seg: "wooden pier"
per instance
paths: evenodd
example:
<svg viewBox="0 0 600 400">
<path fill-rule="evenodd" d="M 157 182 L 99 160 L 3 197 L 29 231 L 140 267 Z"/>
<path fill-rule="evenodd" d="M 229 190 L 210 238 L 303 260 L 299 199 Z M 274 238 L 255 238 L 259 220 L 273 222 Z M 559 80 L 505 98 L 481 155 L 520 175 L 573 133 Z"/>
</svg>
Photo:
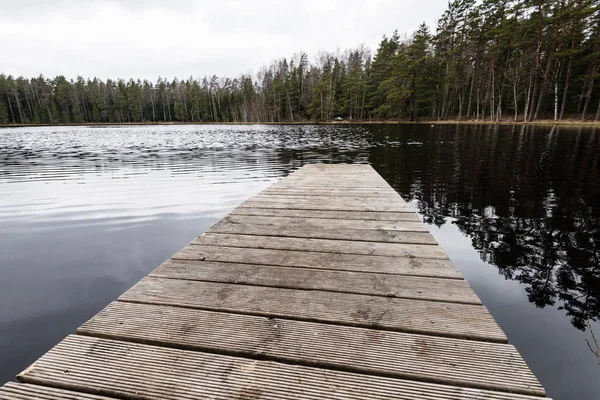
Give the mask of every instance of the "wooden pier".
<svg viewBox="0 0 600 400">
<path fill-rule="evenodd" d="M 9 383 L 0 389 L 1 400 L 43 399 L 47 400 L 154 399 L 320 400 L 447 399 L 540 399 L 546 392 L 480 300 L 408 204 L 368 165 L 308 165 L 247 201 L 147 276 L 19 375 L 17 383 Z"/>
</svg>

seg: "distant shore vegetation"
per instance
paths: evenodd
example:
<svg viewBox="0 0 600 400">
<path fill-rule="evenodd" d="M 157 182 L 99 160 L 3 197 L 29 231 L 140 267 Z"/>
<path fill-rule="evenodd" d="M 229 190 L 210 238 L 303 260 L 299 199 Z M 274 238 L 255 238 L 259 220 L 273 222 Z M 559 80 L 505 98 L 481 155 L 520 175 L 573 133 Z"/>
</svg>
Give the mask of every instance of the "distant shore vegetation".
<svg viewBox="0 0 600 400">
<path fill-rule="evenodd" d="M 78 123 L 279 122 L 330 121 L 338 117 L 348 121 L 383 120 L 432 121 L 441 120 L 501 122 L 531 122 L 539 120 L 600 121 L 600 4 L 594 0 L 483 0 L 454 0 L 439 20 L 435 35 L 424 23 L 412 36 L 403 38 L 396 32 L 383 38 L 374 54 L 364 47 L 333 53 L 322 53 L 313 61 L 303 52 L 270 63 L 254 75 L 241 75 L 235 78 L 213 76 L 201 78 L 142 80 L 82 78 L 71 80 L 61 76 L 50 79 L 43 77 L 29 78 L 0 75 L 0 124 L 74 124 Z"/>
</svg>

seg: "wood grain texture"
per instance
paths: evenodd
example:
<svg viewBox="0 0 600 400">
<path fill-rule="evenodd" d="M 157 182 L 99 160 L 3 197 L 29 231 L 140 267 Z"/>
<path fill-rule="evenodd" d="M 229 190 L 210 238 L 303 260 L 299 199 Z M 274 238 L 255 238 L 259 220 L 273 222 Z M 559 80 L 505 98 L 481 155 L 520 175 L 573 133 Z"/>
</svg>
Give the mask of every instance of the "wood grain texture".
<svg viewBox="0 0 600 400">
<path fill-rule="evenodd" d="M 246 248 L 279 249 L 288 250 L 322 252 L 382 256 L 418 258 L 447 259 L 446 255 L 439 246 L 413 244 L 395 243 L 360 242 L 350 242 L 341 240 L 299 238 L 224 234 L 206 233 L 191 242 L 192 245 L 211 245 Z"/>
<path fill-rule="evenodd" d="M 355 231 L 371 230 L 380 231 L 417 232 L 429 232 L 424 224 L 420 221 L 397 221 L 345 220 L 322 218 L 275 217 L 239 215 L 229 215 L 218 222 L 224 223 L 251 225 L 263 225 L 277 227 L 285 227 L 296 230 L 297 229 L 310 228 L 328 230 L 347 229 Z"/>
<path fill-rule="evenodd" d="M 238 208 L 263 208 L 286 209 L 315 210 L 348 211 L 361 211 L 384 212 L 402 212 L 413 211 L 408 205 L 398 204 L 384 204 L 378 205 L 362 203 L 343 202 L 338 201 L 327 203 L 307 199 L 297 200 L 291 200 L 287 199 L 277 200 L 275 196 L 272 196 L 267 199 L 257 199 L 253 198 L 241 204 Z"/>
<path fill-rule="evenodd" d="M 409 232 L 429 232 L 426 226 L 420 221 L 412 221 L 400 220 L 396 221 L 346 220 L 319 218 L 277 217 L 236 215 L 229 215 L 221 220 L 218 224 L 225 223 L 246 225 L 276 227 L 278 228 L 285 227 L 294 230 L 308 228 L 326 230 L 344 230 L 361 231 L 365 230 L 386 231 Z"/>
<path fill-rule="evenodd" d="M 398 196 L 396 192 L 392 190 L 364 190 L 360 192 L 351 189 L 347 190 L 331 189 L 323 189 L 315 188 L 302 190 L 291 187 L 281 187 L 279 188 L 270 188 L 265 190 L 260 194 L 272 196 L 306 196 L 329 197 L 362 197 L 366 199 L 375 198 L 375 199 L 388 198 L 393 200 Z"/>
<path fill-rule="evenodd" d="M 22 382 L 57 386 L 80 391 L 94 392 L 119 398 L 148 399 L 174 399 L 291 400 L 321 400 L 357 399 L 371 400 L 458 399 L 533 400 L 531 396 L 458 387 L 384 377 L 370 376 L 346 372 L 242 358 L 82 336 L 69 336 L 17 377 Z"/>
<path fill-rule="evenodd" d="M 420 222 L 419 218 L 413 211 L 395 212 L 381 212 L 359 211 L 316 210 L 275 209 L 255 207 L 256 208 L 236 208 L 229 215 L 249 215 L 262 216 L 285 217 L 311 218 L 328 219 L 356 220 L 367 221 L 411 221 Z"/>
<path fill-rule="evenodd" d="M 287 202 L 292 201 L 305 202 L 315 202 L 331 204 L 354 204 L 368 206 L 375 206 L 388 205 L 391 203 L 398 205 L 407 206 L 407 204 L 400 196 L 396 194 L 382 198 L 369 198 L 362 196 L 330 197 L 332 196 L 320 196 L 312 194 L 308 194 L 291 196 L 264 194 L 260 193 L 251 198 L 252 201 L 270 201 Z"/>
<path fill-rule="evenodd" d="M 199 261 L 168 260 L 149 275 L 154 277 L 227 283 L 309 290 L 319 290 L 346 293 L 365 294 L 379 296 L 412 299 L 417 299 L 479 305 L 482 303 L 465 280 L 430 278 L 384 274 L 337 271 L 328 271 L 313 269 L 245 264 L 229 264 Z"/>
<path fill-rule="evenodd" d="M 381 198 L 372 199 L 360 196 L 356 197 L 339 197 L 307 195 L 303 196 L 291 196 L 287 197 L 282 195 L 264 195 L 259 193 L 251 198 L 250 200 L 254 202 L 266 201 L 271 202 L 279 202 L 284 203 L 291 202 L 322 203 L 332 205 L 344 205 L 369 207 L 390 206 L 392 205 L 405 208 L 408 207 L 408 203 L 403 200 L 397 194 L 390 198 L 379 199 Z"/>
<path fill-rule="evenodd" d="M 113 400 L 114 398 L 88 394 L 79 392 L 62 389 L 58 389 L 50 387 L 31 384 L 21 384 L 13 382 L 8 382 L 2 387 L 0 387 L 0 400 Z"/>
<path fill-rule="evenodd" d="M 390 189 L 390 186 L 385 182 L 374 182 L 371 177 L 362 179 L 346 177 L 340 177 L 342 176 L 328 178 L 324 177 L 314 178 L 304 178 L 291 176 L 286 179 L 285 185 L 295 185 L 309 187 L 335 189 L 351 189 L 349 190 L 360 189 L 385 190 Z"/>
<path fill-rule="evenodd" d="M 523 394 L 544 395 L 544 391 L 516 350 L 512 345 L 471 341 L 305 322 L 289 320 L 160 306 L 115 302 L 82 326 L 77 333 L 113 339 L 123 339 L 143 343 L 246 357 L 263 358 L 282 362 L 342 370 L 460 386 L 518 392 Z"/>
<path fill-rule="evenodd" d="M 146 277 L 121 296 L 119 300 L 147 304 L 155 304 L 285 318 L 344 325 L 365 327 L 449 337 L 465 338 L 484 341 L 507 342 L 507 338 L 484 306 L 417 300 L 309 290 L 290 289 L 196 281 L 192 281 Z"/>
<path fill-rule="evenodd" d="M 462 279 L 462 275 L 450 260 L 444 260 L 378 256 L 332 253 L 323 253 L 307 251 L 295 251 L 271 249 L 245 248 L 241 251 L 223 246 L 213 246 L 187 245 L 172 257 L 173 260 L 188 260 L 229 263 L 294 267 L 372 273 Z"/>
<path fill-rule="evenodd" d="M 378 185 L 375 187 L 362 187 L 354 185 L 339 186 L 339 185 L 324 184 L 320 185 L 317 183 L 302 183 L 302 181 L 295 183 L 290 183 L 284 180 L 270 186 L 261 193 L 268 191 L 294 191 L 307 192 L 320 191 L 325 192 L 327 196 L 329 192 L 334 192 L 346 194 L 351 193 L 350 197 L 359 197 L 364 195 L 368 197 L 372 194 L 376 194 L 380 193 L 392 195 L 399 195 L 396 191 L 388 185 Z M 353 196 L 352 193 L 356 193 Z"/>
<path fill-rule="evenodd" d="M 433 237 L 429 232 L 425 232 L 381 230 L 365 230 L 342 228 L 333 229 L 313 227 L 308 224 L 297 223 L 294 225 L 287 226 L 278 224 L 266 225 L 247 223 L 232 222 L 229 220 L 225 219 L 212 226 L 206 233 L 230 234 L 234 235 L 241 234 L 246 235 L 301 238 L 326 239 L 350 241 L 353 243 L 362 242 L 397 243 L 427 245 L 438 245 Z"/>
</svg>

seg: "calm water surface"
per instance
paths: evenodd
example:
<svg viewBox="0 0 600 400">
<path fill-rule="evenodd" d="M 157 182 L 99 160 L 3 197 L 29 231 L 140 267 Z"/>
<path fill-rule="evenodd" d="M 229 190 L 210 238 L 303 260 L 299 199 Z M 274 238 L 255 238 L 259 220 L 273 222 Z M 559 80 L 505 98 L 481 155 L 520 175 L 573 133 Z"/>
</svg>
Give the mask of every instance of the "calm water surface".
<svg viewBox="0 0 600 400">
<path fill-rule="evenodd" d="M 453 260 L 554 399 L 597 399 L 600 395 L 600 365 L 585 343 L 587 318 L 591 319 L 594 330 L 600 336 L 600 236 L 600 132 L 585 129 L 470 126 L 369 125 L 361 126 L 211 126 L 0 128 L 0 383 L 7 381 L 166 259 L 242 202 L 308 162 L 345 162 L 370 163 L 406 199 L 411 201 L 445 251 Z"/>
</svg>

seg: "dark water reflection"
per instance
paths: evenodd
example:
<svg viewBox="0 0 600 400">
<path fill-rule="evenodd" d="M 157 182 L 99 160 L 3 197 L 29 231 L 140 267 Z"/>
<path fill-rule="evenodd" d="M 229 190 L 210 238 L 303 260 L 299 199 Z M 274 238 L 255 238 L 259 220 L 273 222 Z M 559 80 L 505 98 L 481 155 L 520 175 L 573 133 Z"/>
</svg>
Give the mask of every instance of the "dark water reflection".
<svg viewBox="0 0 600 400">
<path fill-rule="evenodd" d="M 455 262 L 554 399 L 596 399 L 600 390 L 600 367 L 584 342 L 586 318 L 597 321 L 600 311 L 600 133 L 591 130 L 518 127 L 399 125 L 363 126 L 205 126 L 1 129 L 0 139 L 0 381 L 5 382 L 164 260 L 248 197 L 308 162 L 370 162 L 406 200 L 411 200 L 449 256 Z M 596 332 L 600 333 L 599 323 L 593 322 Z"/>
</svg>

